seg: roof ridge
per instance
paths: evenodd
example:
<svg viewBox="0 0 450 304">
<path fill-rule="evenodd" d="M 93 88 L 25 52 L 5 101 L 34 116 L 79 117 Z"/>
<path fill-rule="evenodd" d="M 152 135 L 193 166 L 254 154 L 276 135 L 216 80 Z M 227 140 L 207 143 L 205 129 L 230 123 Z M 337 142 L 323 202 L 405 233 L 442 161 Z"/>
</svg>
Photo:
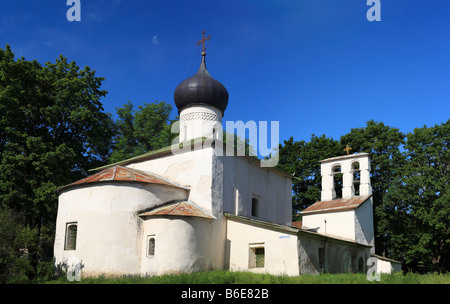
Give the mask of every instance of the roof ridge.
<svg viewBox="0 0 450 304">
<path fill-rule="evenodd" d="M 190 200 L 185 199 L 181 200 L 170 201 L 161 205 L 157 206 L 138 212 L 138 216 L 163 216 L 167 215 L 174 216 L 188 216 L 199 217 L 209 219 L 216 219 L 216 217 L 208 211 L 205 210 Z M 181 208 L 180 207 L 183 202 L 185 206 Z"/>
<path fill-rule="evenodd" d="M 178 208 L 183 201 L 180 201 L 173 204 L 174 205 L 172 209 L 167 213 L 170 214 L 177 208 Z M 168 206 L 170 206 L 169 204 Z"/>
<path fill-rule="evenodd" d="M 157 174 L 128 167 L 124 167 L 119 165 L 115 165 L 94 174 L 59 188 L 55 191 L 58 193 L 63 189 L 74 186 L 84 185 L 92 183 L 111 182 L 135 182 L 159 185 L 180 188 L 186 190 L 190 190 L 189 186 L 184 186 L 176 182 L 170 180 Z"/>
<path fill-rule="evenodd" d="M 110 180 L 115 180 L 117 171 L 117 166 L 118 168 L 117 164 L 115 167 L 114 165 L 114 170 L 112 179 Z"/>
</svg>

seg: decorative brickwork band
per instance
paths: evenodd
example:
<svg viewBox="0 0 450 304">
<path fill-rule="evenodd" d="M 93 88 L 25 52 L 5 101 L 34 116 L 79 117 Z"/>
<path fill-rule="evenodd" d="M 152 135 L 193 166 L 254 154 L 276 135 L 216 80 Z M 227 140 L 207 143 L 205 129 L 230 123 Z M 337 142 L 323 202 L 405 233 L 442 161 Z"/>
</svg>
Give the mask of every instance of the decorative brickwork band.
<svg viewBox="0 0 450 304">
<path fill-rule="evenodd" d="M 212 113 L 200 112 L 191 112 L 193 113 L 188 113 L 183 115 L 180 117 L 180 121 L 184 122 L 185 121 L 197 120 L 214 121 L 220 121 L 220 119 L 218 115 Z"/>
</svg>

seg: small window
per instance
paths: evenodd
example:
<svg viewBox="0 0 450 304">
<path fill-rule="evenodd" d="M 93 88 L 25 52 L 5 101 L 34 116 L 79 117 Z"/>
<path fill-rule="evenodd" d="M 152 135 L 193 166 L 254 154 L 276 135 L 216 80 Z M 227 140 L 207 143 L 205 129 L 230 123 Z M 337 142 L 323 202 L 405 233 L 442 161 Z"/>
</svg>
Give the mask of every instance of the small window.
<svg viewBox="0 0 450 304">
<path fill-rule="evenodd" d="M 65 246 L 65 250 L 76 250 L 77 232 L 77 223 L 68 223 L 67 225 L 66 223 L 66 227 Z"/>
<path fill-rule="evenodd" d="M 151 257 L 155 255 L 155 239 L 154 235 L 148 237 L 148 245 L 147 256 Z"/>
<path fill-rule="evenodd" d="M 264 247 L 260 245 L 255 247 L 255 246 L 250 245 L 249 264 L 249 268 L 264 268 L 265 266 L 265 249 Z"/>
<path fill-rule="evenodd" d="M 254 217 L 258 217 L 259 209 L 259 200 L 256 198 L 252 198 L 251 212 L 251 216 Z"/>
</svg>

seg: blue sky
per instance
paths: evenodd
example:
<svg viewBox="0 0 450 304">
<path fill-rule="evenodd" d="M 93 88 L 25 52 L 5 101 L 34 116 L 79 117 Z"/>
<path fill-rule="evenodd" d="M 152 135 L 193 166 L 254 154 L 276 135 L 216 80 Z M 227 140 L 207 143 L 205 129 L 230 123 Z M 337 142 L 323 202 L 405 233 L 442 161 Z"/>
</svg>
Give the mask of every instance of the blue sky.
<svg viewBox="0 0 450 304">
<path fill-rule="evenodd" d="M 311 134 L 322 135 L 338 139 L 352 128 L 363 127 L 368 120 L 373 119 L 409 133 L 416 127 L 431 126 L 445 122 L 450 116 L 450 0 L 381 0 L 381 22 L 369 22 L 366 17 L 367 9 L 366 0 L 226 0 L 222 1 L 204 0 L 81 0 L 81 22 L 69 22 L 65 16 L 69 8 L 64 0 L 39 1 L 31 0 L 1 0 L 0 5 L 0 47 L 10 44 L 16 56 L 41 62 L 54 61 L 61 54 L 81 67 L 88 66 L 97 71 L 97 76 L 106 77 L 102 88 L 110 92 L 103 100 L 105 111 L 115 114 L 115 109 L 130 100 L 136 107 L 144 102 L 165 101 L 173 105 L 173 93 L 176 86 L 197 71 L 201 60 L 200 47 L 196 45 L 204 28 L 212 37 L 207 46 L 207 67 L 212 76 L 224 84 L 230 95 L 229 103 L 223 121 L 280 121 L 280 142 L 292 136 L 296 140 L 309 140 Z"/>
</svg>

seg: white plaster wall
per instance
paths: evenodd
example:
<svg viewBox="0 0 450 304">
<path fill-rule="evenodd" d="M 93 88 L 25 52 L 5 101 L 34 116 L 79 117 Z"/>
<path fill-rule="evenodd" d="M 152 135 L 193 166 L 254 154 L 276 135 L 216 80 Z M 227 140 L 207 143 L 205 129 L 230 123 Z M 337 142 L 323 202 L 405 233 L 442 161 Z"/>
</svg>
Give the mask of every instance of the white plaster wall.
<svg viewBox="0 0 450 304">
<path fill-rule="evenodd" d="M 186 190 L 155 185 L 147 185 L 135 183 L 114 183 L 100 183 L 68 189 L 60 194 L 59 200 L 54 249 L 55 265 L 65 263 L 69 257 L 77 257 L 83 261 L 83 275 L 97 275 L 104 274 L 115 275 L 135 273 L 139 273 L 140 269 L 141 241 L 141 220 L 136 214 L 141 210 L 159 205 L 173 199 L 185 199 L 187 195 Z M 78 223 L 76 250 L 64 250 L 66 223 L 73 222 Z"/>
<path fill-rule="evenodd" d="M 189 273 L 197 271 L 206 271 L 217 268 L 211 259 L 212 242 L 211 238 L 213 237 L 209 232 L 213 224 L 211 220 L 199 219 L 192 217 L 177 217 L 170 216 L 166 217 L 148 217 L 143 224 L 143 236 L 141 262 L 141 275 L 156 275 L 185 272 Z M 147 240 L 149 236 L 155 237 L 155 256 L 148 256 L 148 247 Z"/>
<path fill-rule="evenodd" d="M 223 180 L 224 211 L 236 215 L 251 217 L 251 203 L 253 196 L 259 200 L 259 210 L 257 219 L 272 222 L 283 225 L 291 225 L 292 221 L 292 191 L 291 193 L 292 180 L 283 174 L 269 168 L 261 168 L 246 157 L 239 157 L 223 156 L 224 169 Z"/>
<path fill-rule="evenodd" d="M 136 169 L 153 172 L 182 185 L 187 185 L 190 189 L 188 199 L 192 201 L 200 207 L 214 215 L 217 219 L 212 222 L 207 231 L 211 235 L 210 240 L 210 255 L 208 258 L 211 262 L 213 268 L 223 268 L 225 229 L 225 224 L 223 220 L 223 192 L 222 188 L 223 182 L 223 164 L 221 160 L 214 156 L 213 149 L 208 141 L 204 143 L 200 142 L 200 146 L 190 148 L 191 150 L 141 162 L 128 166 Z"/>
<path fill-rule="evenodd" d="M 374 240 L 374 232 L 373 209 L 373 201 L 372 197 L 365 202 L 361 205 L 355 210 L 356 219 L 355 224 L 356 225 L 355 230 L 355 240 L 360 243 L 372 245 L 371 253 L 375 253 Z"/>
<path fill-rule="evenodd" d="M 377 258 L 377 262 L 376 273 L 386 273 L 388 274 L 401 272 L 401 264 L 384 260 Z"/>
<path fill-rule="evenodd" d="M 304 214 L 302 218 L 303 226 L 305 228 L 313 229 L 318 228 L 317 233 L 324 234 L 332 236 L 336 236 L 355 241 L 355 214 L 354 210 L 344 210 L 342 211 L 331 212 L 327 212 L 312 214 Z"/>
<path fill-rule="evenodd" d="M 285 275 L 294 276 L 299 275 L 297 245 L 297 238 L 296 233 L 277 229 L 270 229 L 256 224 L 253 225 L 247 222 L 241 222 L 238 220 L 227 218 L 227 259 L 226 263 L 231 271 L 246 271 L 279 275 Z M 249 264 L 250 244 L 256 244 L 258 243 L 265 247 L 265 259 L 264 268 L 249 268 Z"/>
<path fill-rule="evenodd" d="M 144 161 L 127 165 L 128 167 L 144 171 L 153 172 L 181 185 L 190 187 L 188 199 L 192 201 L 204 209 L 212 213 L 211 197 L 212 179 L 212 148 L 201 149 L 198 147 L 192 147 L 190 152 L 178 153 Z"/>
<path fill-rule="evenodd" d="M 391 263 L 387 261 L 382 261 L 384 260 L 377 259 L 377 262 L 376 273 L 386 273 L 390 274 L 392 272 Z"/>
</svg>

